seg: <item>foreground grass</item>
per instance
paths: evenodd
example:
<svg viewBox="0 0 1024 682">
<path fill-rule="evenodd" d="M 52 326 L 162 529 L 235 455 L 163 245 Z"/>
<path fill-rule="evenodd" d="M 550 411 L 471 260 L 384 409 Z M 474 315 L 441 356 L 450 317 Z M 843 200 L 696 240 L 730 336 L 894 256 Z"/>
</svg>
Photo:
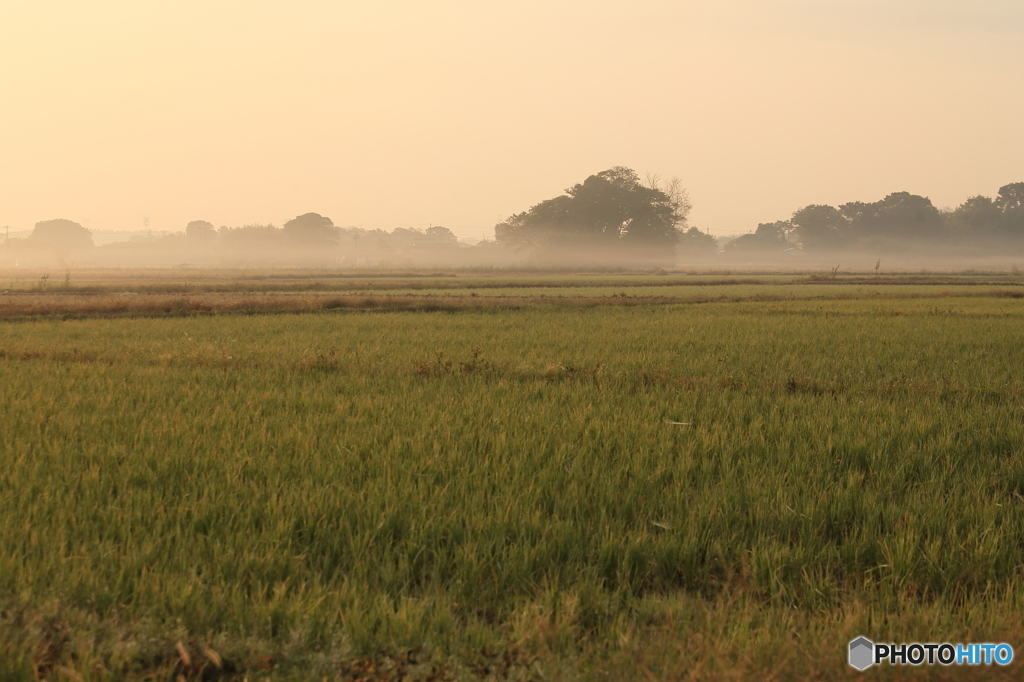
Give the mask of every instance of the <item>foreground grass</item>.
<svg viewBox="0 0 1024 682">
<path fill-rule="evenodd" d="M 638 306 L 475 308 L 447 313 L 404 312 L 240 317 L 7 322 L 0 326 L 0 425 L 0 674 L 9 679 L 107 679 L 232 677 L 298 679 L 578 679 L 846 678 L 845 643 L 861 633 L 877 640 L 1008 641 L 1021 650 L 1024 552 L 1024 378 L 1017 355 L 1024 307 L 1017 298 L 936 296 Z M 970 679 L 979 670 L 899 669 L 901 675 Z"/>
</svg>

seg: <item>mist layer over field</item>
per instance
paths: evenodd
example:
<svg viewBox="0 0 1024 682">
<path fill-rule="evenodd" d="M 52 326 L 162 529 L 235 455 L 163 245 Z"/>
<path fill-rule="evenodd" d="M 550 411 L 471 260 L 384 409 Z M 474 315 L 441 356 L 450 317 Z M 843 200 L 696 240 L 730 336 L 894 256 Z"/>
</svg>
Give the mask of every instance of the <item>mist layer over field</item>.
<svg viewBox="0 0 1024 682">
<path fill-rule="evenodd" d="M 86 249 L 38 248 L 12 241 L 7 250 L 0 244 L 0 266 L 7 281 L 25 281 L 48 272 L 52 278 L 63 278 L 66 273 L 106 267 L 121 268 L 157 267 L 266 270 L 269 266 L 283 271 L 311 267 L 338 273 L 390 273 L 427 269 L 506 272 L 553 271 L 667 271 L 679 273 L 762 272 L 805 273 L 828 272 L 837 267 L 844 272 L 891 274 L 926 271 L 976 271 L 1005 272 L 1024 267 L 1024 253 L 1014 249 L 969 248 L 928 244 L 907 244 L 893 250 L 826 250 L 804 251 L 796 248 L 753 251 L 732 248 L 691 250 L 676 245 L 655 257 L 620 250 L 576 248 L 569 252 L 542 252 L 505 246 L 490 240 L 473 244 L 406 240 L 404 244 L 375 236 L 348 239 L 322 248 L 308 248 L 271 239 L 236 246 L 212 240 L 197 245 L 183 234 L 163 236 L 150 241 L 116 242 Z"/>
<path fill-rule="evenodd" d="M 41 220 L 27 236 L 5 236 L 0 246 L 0 267 L 163 266 L 218 267 L 319 267 L 332 269 L 453 267 L 458 268 L 627 268 L 631 269 L 730 268 L 794 271 L 824 267 L 863 270 L 870 267 L 879 275 L 884 261 L 887 271 L 911 269 L 1013 269 L 1024 257 L 1024 182 L 1000 186 L 995 198 L 978 195 L 967 199 L 954 210 L 938 210 L 927 197 L 897 191 L 875 202 L 850 201 L 837 207 L 816 204 L 797 209 L 788 220 L 759 223 L 753 231 L 732 239 L 717 238 L 688 224 L 693 203 L 678 177 L 664 182 L 655 174 L 644 180 L 631 168 L 617 166 L 589 176 L 555 198 L 544 200 L 494 226 L 494 240 L 461 240 L 447 227 L 376 229 L 337 226 L 329 217 L 310 212 L 288 220 L 279 228 L 271 224 L 216 228 L 206 220 L 191 221 L 183 232 L 156 235 L 146 232 L 130 235 L 127 241 L 103 240 L 98 246 L 91 231 L 70 219 Z"/>
</svg>

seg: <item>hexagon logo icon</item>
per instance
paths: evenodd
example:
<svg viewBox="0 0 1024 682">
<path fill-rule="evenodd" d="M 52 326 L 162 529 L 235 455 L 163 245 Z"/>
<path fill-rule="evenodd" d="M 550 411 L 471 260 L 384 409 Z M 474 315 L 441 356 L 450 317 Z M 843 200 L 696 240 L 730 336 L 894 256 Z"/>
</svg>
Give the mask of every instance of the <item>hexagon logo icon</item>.
<svg viewBox="0 0 1024 682">
<path fill-rule="evenodd" d="M 862 636 L 852 640 L 849 644 L 849 649 L 848 660 L 850 665 L 859 671 L 863 671 L 874 664 L 874 643 Z"/>
</svg>

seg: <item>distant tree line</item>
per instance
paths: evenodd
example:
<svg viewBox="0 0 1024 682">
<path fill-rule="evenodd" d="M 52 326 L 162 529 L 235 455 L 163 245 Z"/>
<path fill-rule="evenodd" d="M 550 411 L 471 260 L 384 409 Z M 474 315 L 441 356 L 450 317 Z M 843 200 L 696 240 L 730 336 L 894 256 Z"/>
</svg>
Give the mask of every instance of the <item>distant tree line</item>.
<svg viewBox="0 0 1024 682">
<path fill-rule="evenodd" d="M 928 198 L 906 192 L 895 192 L 876 202 L 850 202 L 837 207 L 818 204 L 806 206 L 794 212 L 789 220 L 759 224 L 753 233 L 739 238 L 726 246 L 726 250 L 761 251 L 766 252 L 797 248 L 807 251 L 836 251 L 911 252 L 925 247 L 970 253 L 1024 251 L 1024 181 L 1002 186 L 994 198 L 979 195 L 969 198 L 955 209 L 943 211 L 934 206 Z"/>
<path fill-rule="evenodd" d="M 496 240 L 468 248 L 446 227 L 434 226 L 427 229 L 399 228 L 389 231 L 336 226 L 328 217 L 308 212 L 283 224 L 216 228 L 203 219 L 190 222 L 185 231 L 150 240 L 139 238 L 95 247 L 88 229 L 67 219 L 38 222 L 29 238 L 5 240 L 0 259 L 17 262 L 44 255 L 66 263 L 120 265 L 146 264 L 251 265 L 358 265 L 381 261 L 396 264 L 509 264 L 524 257 L 536 263 L 665 263 L 713 257 L 718 253 L 718 239 L 687 224 L 692 204 L 678 179 L 665 182 L 655 175 L 642 180 L 634 170 L 618 166 L 593 175 L 567 189 L 563 195 L 545 200 L 495 226 Z M 1002 186 L 995 197 L 972 196 L 954 210 L 940 210 L 926 197 L 898 191 L 872 203 L 857 201 L 835 206 L 815 204 L 798 209 L 788 220 L 757 224 L 755 231 L 726 243 L 725 253 L 772 254 L 786 251 L 803 252 L 945 253 L 955 254 L 1024 253 L 1024 181 Z"/>
<path fill-rule="evenodd" d="M 367 261 L 425 264 L 600 263 L 674 263 L 677 250 L 694 254 L 715 254 L 718 240 L 686 223 L 692 204 L 678 179 L 665 182 L 653 175 L 642 181 L 634 170 L 619 166 L 593 175 L 566 190 L 566 194 L 542 202 L 494 227 L 497 240 L 466 248 L 446 226 L 432 226 L 425 230 L 398 227 L 390 231 L 335 226 L 331 219 L 316 213 L 303 214 L 278 227 L 269 224 L 216 228 L 207 220 L 190 221 L 183 232 L 149 240 L 136 235 L 132 240 L 94 247 L 88 230 L 70 220 L 41 221 L 27 240 L 10 240 L 3 254 L 9 259 L 43 253 L 69 263 L 114 264 L 289 265 L 357 265 Z"/>
<path fill-rule="evenodd" d="M 445 226 L 432 226 L 426 229 L 396 228 L 391 231 L 336 226 L 330 218 L 314 213 L 307 213 L 288 221 L 281 227 L 259 224 L 217 228 L 206 220 L 190 221 L 183 232 L 150 239 L 138 234 L 127 241 L 95 246 L 90 231 L 78 223 L 63 219 L 38 222 L 28 238 L 10 238 L 0 249 L 0 259 L 27 264 L 53 263 L 103 265 L 176 265 L 183 264 L 236 266 L 259 265 L 363 265 L 385 261 L 395 264 L 457 264 L 469 261 L 494 261 L 498 254 L 495 243 L 484 241 L 473 247 L 458 243 L 457 237 Z"/>
</svg>

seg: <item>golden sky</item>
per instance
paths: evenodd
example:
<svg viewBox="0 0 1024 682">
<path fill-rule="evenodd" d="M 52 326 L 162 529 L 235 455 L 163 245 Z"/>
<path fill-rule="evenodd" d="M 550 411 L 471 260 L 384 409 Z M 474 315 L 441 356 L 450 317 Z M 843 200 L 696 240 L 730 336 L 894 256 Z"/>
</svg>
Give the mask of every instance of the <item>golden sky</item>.
<svg viewBox="0 0 1024 682">
<path fill-rule="evenodd" d="M 93 229 L 136 229 L 147 215 L 154 230 L 179 230 L 196 218 L 224 225 L 282 221 L 312 210 L 340 224 L 379 228 L 444 224 L 463 237 L 490 235 L 496 222 L 615 164 L 682 179 L 695 205 L 691 222 L 718 235 L 748 232 L 759 222 L 784 219 L 803 204 L 877 200 L 891 191 L 928 195 L 937 206 L 953 206 L 972 194 L 994 195 L 999 186 L 1024 179 L 1024 3 L 1019 0 L 727 0 L 716 2 L 557 0 L 496 3 L 462 1 L 190 0 L 0 0 L 0 225 L 27 230 L 38 220 L 69 217 Z"/>
</svg>

